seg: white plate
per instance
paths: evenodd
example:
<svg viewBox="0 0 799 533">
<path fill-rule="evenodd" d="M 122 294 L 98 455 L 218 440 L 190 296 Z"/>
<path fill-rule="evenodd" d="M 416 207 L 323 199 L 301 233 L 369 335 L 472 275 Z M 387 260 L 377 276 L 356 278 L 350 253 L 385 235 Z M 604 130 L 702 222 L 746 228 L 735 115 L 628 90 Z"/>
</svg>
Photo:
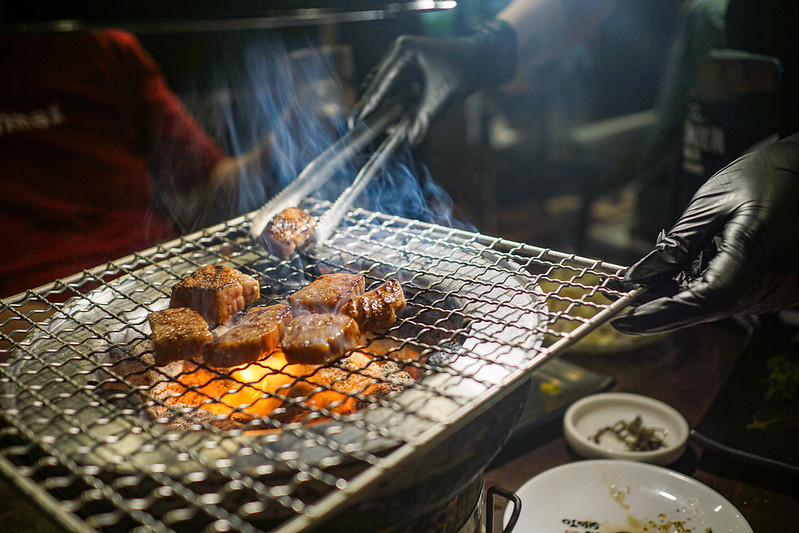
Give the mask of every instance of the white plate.
<svg viewBox="0 0 799 533">
<path fill-rule="evenodd" d="M 688 531 L 699 533 L 753 533 L 752 529 L 736 508 L 718 493 L 696 480 L 665 468 L 644 463 L 616 460 L 592 460 L 566 464 L 541 473 L 526 483 L 516 492 L 522 501 L 521 512 L 513 533 L 674 533 Z M 508 522 L 511 512 L 510 505 L 504 516 L 504 524 Z"/>
<path fill-rule="evenodd" d="M 640 395 L 625 393 L 604 393 L 588 396 L 572 404 L 564 415 L 563 425 L 564 437 L 574 451 L 583 457 L 591 459 L 619 459 L 645 462 L 664 466 L 673 463 L 684 453 L 689 435 L 689 427 L 684 417 L 673 407 L 652 398 Z M 632 422 L 639 415 L 645 428 L 655 428 L 665 435 L 663 439 L 664 445 L 657 450 L 643 451 L 632 451 L 615 435 L 609 432 L 602 436 L 597 444 L 591 438 L 603 428 L 613 425 L 620 421 Z"/>
</svg>

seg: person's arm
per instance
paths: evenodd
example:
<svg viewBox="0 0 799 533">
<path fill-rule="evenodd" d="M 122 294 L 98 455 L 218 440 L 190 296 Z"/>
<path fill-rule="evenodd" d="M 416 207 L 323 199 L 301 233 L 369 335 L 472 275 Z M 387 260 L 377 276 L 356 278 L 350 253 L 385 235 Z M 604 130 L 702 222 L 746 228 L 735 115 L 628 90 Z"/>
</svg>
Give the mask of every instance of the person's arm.
<svg viewBox="0 0 799 533">
<path fill-rule="evenodd" d="M 529 65 L 540 65 L 558 58 L 575 45 L 593 35 L 599 25 L 618 0 L 514 0 L 495 17 L 510 24 L 516 32 L 520 59 Z"/>
<path fill-rule="evenodd" d="M 227 219 L 240 214 L 242 205 L 246 205 L 252 200 L 244 195 L 257 194 L 267 198 L 275 193 L 275 184 L 269 169 L 273 139 L 268 135 L 248 151 L 236 157 L 229 156 L 219 160 L 212 168 L 204 180 L 166 200 L 169 205 L 170 213 L 183 231 L 195 230 Z"/>
<path fill-rule="evenodd" d="M 768 312 L 799 303 L 799 133 L 741 157 L 711 177 L 697 192 L 676 224 L 653 250 L 629 269 L 625 276 L 628 281 L 650 287 L 659 296 L 614 319 L 612 323 L 619 331 L 629 334 L 658 333 L 732 316 Z M 690 272 L 700 252 L 709 248 L 716 237 L 722 238 L 717 252 L 710 260 L 705 270 L 682 281 L 674 281 L 683 272 Z"/>
<path fill-rule="evenodd" d="M 135 115 L 129 121 L 141 123 L 143 150 L 147 153 L 155 190 L 161 202 L 182 231 L 198 229 L 212 223 L 219 222 L 239 213 L 242 202 L 240 196 L 249 187 L 261 190 L 270 189 L 273 184 L 268 170 L 273 140 L 268 136 L 246 152 L 235 157 L 228 156 L 217 143 L 205 130 L 169 87 L 158 66 L 133 35 L 119 31 L 111 31 L 104 36 L 116 52 L 131 83 L 131 100 L 137 103 L 131 107 Z"/>
<path fill-rule="evenodd" d="M 368 77 L 367 87 L 353 110 L 353 120 L 366 120 L 397 98 L 406 98 L 411 116 L 408 139 L 411 144 L 418 144 L 424 139 L 432 122 L 437 119 L 446 107 L 480 89 L 502 85 L 513 77 L 519 60 L 528 64 L 540 64 L 558 57 L 573 45 L 589 36 L 612 6 L 616 0 L 514 0 L 495 18 L 478 26 L 468 36 L 437 38 L 421 36 L 400 36 L 392 45 Z"/>
</svg>

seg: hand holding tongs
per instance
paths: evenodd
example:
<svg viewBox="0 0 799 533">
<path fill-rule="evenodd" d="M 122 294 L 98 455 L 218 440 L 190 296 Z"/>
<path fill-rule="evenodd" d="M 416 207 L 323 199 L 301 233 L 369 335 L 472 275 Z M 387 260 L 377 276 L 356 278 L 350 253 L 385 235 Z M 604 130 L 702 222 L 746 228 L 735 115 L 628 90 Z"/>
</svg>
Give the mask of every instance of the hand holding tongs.
<svg viewBox="0 0 799 533">
<path fill-rule="evenodd" d="M 406 116 L 392 127 L 390 127 L 401 113 L 403 107 L 399 103 L 389 107 L 384 114 L 376 117 L 367 124 L 360 123 L 307 165 L 297 178 L 256 212 L 252 219 L 250 233 L 257 241 L 269 222 L 274 216 L 289 207 L 298 206 L 301 200 L 320 187 L 330 179 L 342 165 L 352 158 L 363 148 L 387 130 L 391 130 L 385 139 L 361 169 L 350 186 L 345 189 L 329 210 L 320 217 L 316 230 L 315 240 L 317 244 L 324 242 L 331 235 L 355 200 L 389 157 L 406 138 L 409 121 Z"/>
</svg>

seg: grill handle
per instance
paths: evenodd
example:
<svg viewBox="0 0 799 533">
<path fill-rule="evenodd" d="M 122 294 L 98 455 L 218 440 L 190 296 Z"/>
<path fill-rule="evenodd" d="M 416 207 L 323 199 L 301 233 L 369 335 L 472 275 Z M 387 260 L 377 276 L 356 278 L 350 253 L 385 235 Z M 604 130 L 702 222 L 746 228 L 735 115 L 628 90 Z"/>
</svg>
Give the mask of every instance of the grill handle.
<svg viewBox="0 0 799 533">
<path fill-rule="evenodd" d="M 513 504 L 513 509 L 508 521 L 501 533 L 511 533 L 515 527 L 521 512 L 521 500 L 515 492 L 496 486 L 492 486 L 487 489 L 486 516 L 486 533 L 493 533 L 494 515 L 493 511 L 494 507 L 494 496 L 498 496 L 504 498 Z"/>
</svg>

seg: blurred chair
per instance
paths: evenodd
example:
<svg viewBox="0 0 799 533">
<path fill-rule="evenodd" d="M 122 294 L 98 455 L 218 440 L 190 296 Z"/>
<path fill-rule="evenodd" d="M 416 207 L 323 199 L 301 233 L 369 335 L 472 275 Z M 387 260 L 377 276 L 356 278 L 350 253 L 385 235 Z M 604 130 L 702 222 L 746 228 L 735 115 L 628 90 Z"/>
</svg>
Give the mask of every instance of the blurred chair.
<svg viewBox="0 0 799 533">
<path fill-rule="evenodd" d="M 586 247 L 592 207 L 596 199 L 603 194 L 620 188 L 638 177 L 642 163 L 641 155 L 646 148 L 648 139 L 658 122 L 659 116 L 656 110 L 650 109 L 575 126 L 569 131 L 564 144 L 564 149 L 561 156 L 565 162 L 582 170 L 575 175 L 583 177 L 583 182 L 580 187 L 580 205 L 575 238 L 575 245 L 578 250 L 582 250 Z"/>
<path fill-rule="evenodd" d="M 492 171 L 503 172 L 513 180 L 516 169 L 525 169 L 527 179 L 535 183 L 528 187 L 530 194 L 537 197 L 565 193 L 578 198 L 577 219 L 570 228 L 572 247 L 583 253 L 590 243 L 589 234 L 593 205 L 598 198 L 608 193 L 618 192 L 632 184 L 638 189 L 652 183 L 662 201 L 664 175 L 680 166 L 683 121 L 694 82 L 697 62 L 707 51 L 724 45 L 724 22 L 727 0 L 688 0 L 681 6 L 669 41 L 666 60 L 652 107 L 602 119 L 578 122 L 565 127 L 542 127 L 540 121 L 552 120 L 553 94 L 544 94 L 534 85 L 528 99 L 538 99 L 539 114 L 518 118 L 512 109 L 504 111 L 512 131 L 499 139 L 488 127 L 488 140 Z M 664 211 L 651 217 L 658 222 L 665 218 L 666 208 L 658 204 L 654 209 Z M 548 80 L 552 72 L 539 71 L 532 80 Z M 591 86 L 590 75 L 574 81 L 584 84 L 587 91 Z M 504 185 L 501 175 L 494 185 L 495 190 Z M 656 232 L 651 237 L 643 231 L 642 239 L 654 241 Z M 630 251 L 631 257 L 641 249 L 637 250 Z"/>
<path fill-rule="evenodd" d="M 648 197 L 637 196 L 635 222 L 639 227 L 631 227 L 628 241 L 631 253 L 636 253 L 636 239 L 646 249 L 653 244 L 659 229 L 668 229 L 678 218 L 696 191 L 709 177 L 744 153 L 778 138 L 780 70 L 780 61 L 773 57 L 726 49 L 712 49 L 696 59 L 692 81 L 683 99 L 671 102 L 677 109 L 670 109 L 667 116 L 662 109 L 647 110 L 577 126 L 568 133 L 566 157 L 584 168 L 584 180 L 576 241 L 579 250 L 587 246 L 592 204 L 598 196 L 636 181 L 640 191 L 643 182 L 664 176 Z M 666 132 L 667 127 L 675 129 L 679 136 Z M 674 121 L 674 126 L 666 126 L 663 121 Z"/>
<path fill-rule="evenodd" d="M 725 42 L 725 19 L 728 0 L 686 0 L 680 8 L 669 43 L 668 54 L 658 86 L 653 109 L 577 127 L 570 135 L 570 145 L 575 156 L 586 156 L 593 167 L 593 178 L 586 186 L 578 231 L 578 244 L 583 247 L 587 244 L 591 204 L 599 193 L 633 184 L 635 191 L 634 205 L 626 241 L 632 258 L 652 244 L 661 228 L 675 219 L 674 204 L 682 201 L 671 199 L 680 180 L 682 156 L 684 122 L 697 80 L 698 68 L 703 56 L 713 49 L 723 47 Z"/>
</svg>

